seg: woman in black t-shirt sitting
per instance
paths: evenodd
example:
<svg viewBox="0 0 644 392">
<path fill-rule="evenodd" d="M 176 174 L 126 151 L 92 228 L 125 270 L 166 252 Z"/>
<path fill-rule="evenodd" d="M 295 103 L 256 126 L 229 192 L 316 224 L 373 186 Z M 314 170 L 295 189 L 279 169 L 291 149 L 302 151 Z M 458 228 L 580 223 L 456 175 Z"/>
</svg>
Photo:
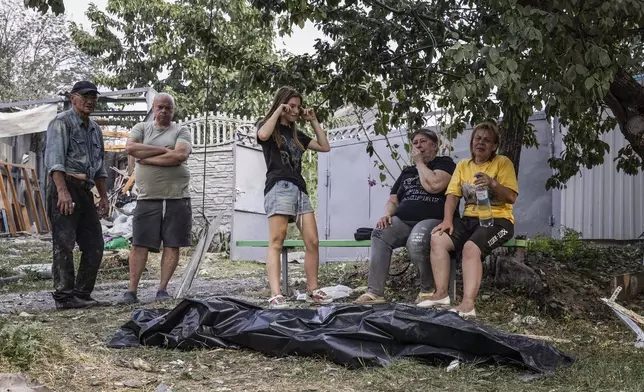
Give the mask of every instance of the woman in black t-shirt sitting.
<svg viewBox="0 0 644 392">
<path fill-rule="evenodd" d="M 258 141 L 262 148 L 267 168 L 266 180 L 264 192 L 265 198 L 264 205 L 269 223 L 269 245 L 267 252 L 266 268 L 272 297 L 268 299 L 270 308 L 286 308 L 287 304 L 280 291 L 280 255 L 287 232 L 288 222 L 295 222 L 302 235 L 305 246 L 305 269 L 307 284 L 307 300 L 316 303 L 328 303 L 333 300 L 318 287 L 319 242 L 315 215 L 307 191 L 305 181 L 301 174 L 302 158 L 306 149 L 322 152 L 328 152 L 330 148 L 327 138 L 319 123 L 313 109 L 302 109 L 302 96 L 292 87 L 285 86 L 279 89 L 267 114 L 259 123 L 257 133 Z M 299 119 L 309 121 L 316 135 L 316 141 L 297 129 L 296 123 Z"/>
<path fill-rule="evenodd" d="M 391 189 L 391 194 L 385 206 L 385 214 L 377 223 L 371 238 L 370 260 L 367 292 L 355 300 L 355 304 L 373 304 L 386 302 L 385 295 L 385 286 L 389 271 L 393 250 L 406 245 L 410 259 L 418 267 L 420 278 L 420 290 L 415 303 L 420 303 L 431 297 L 433 281 L 430 259 L 431 230 L 443 220 L 446 189 L 456 165 L 450 157 L 437 156 L 439 142 L 436 134 L 427 127 L 414 132 L 411 136 L 413 165 L 404 169 Z"/>
</svg>

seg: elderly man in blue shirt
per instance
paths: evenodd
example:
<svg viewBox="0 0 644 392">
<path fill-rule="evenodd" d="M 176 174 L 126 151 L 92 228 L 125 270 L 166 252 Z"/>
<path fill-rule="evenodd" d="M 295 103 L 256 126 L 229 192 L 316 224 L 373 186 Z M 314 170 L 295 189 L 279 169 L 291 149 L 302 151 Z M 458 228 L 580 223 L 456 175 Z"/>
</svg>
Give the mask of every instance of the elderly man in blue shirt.
<svg viewBox="0 0 644 392">
<path fill-rule="evenodd" d="M 91 297 L 103 253 L 104 245 L 99 215 L 106 215 L 108 208 L 106 184 L 107 173 L 104 167 L 104 146 L 102 132 L 99 126 L 89 118 L 96 105 L 98 92 L 94 84 L 87 81 L 79 81 L 73 87 L 70 94 L 72 108 L 59 114 L 50 122 L 47 132 L 45 163 L 49 174 L 47 190 L 47 209 L 52 228 L 53 254 L 52 268 L 54 284 L 53 296 L 58 309 L 83 308 L 100 304 Z M 80 265 L 76 277 L 72 253 L 77 242 L 81 251 Z M 91 189 L 95 185 L 99 193 L 100 200 L 97 211 Z"/>
</svg>

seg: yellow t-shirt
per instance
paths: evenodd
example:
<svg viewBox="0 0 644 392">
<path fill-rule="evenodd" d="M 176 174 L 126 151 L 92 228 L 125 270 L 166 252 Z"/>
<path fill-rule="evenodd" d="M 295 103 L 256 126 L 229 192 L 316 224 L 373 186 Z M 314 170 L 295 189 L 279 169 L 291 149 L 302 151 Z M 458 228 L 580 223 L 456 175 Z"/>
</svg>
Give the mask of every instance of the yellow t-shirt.
<svg viewBox="0 0 644 392">
<path fill-rule="evenodd" d="M 514 191 L 518 194 L 518 185 L 514 167 L 510 159 L 504 156 L 497 155 L 492 160 L 478 166 L 472 159 L 466 159 L 459 161 L 447 189 L 446 194 L 464 198 L 465 204 L 465 208 L 463 216 L 470 217 L 479 217 L 476 210 L 477 204 L 474 182 L 476 180 L 475 174 L 481 172 L 486 174 L 492 178 L 497 180 L 501 185 Z M 514 223 L 512 204 L 501 202 L 496 199 L 493 192 L 489 190 L 490 194 L 489 197 L 492 210 L 492 214 L 494 218 L 504 218 L 509 220 Z"/>
</svg>

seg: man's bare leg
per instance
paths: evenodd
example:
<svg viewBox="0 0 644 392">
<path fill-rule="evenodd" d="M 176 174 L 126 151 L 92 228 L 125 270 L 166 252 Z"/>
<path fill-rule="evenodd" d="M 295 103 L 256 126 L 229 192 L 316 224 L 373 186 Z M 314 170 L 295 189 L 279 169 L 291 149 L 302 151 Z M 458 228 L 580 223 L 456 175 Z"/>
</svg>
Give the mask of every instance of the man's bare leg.
<svg viewBox="0 0 644 392">
<path fill-rule="evenodd" d="M 180 248 L 163 248 L 162 256 L 161 261 L 161 277 L 159 286 L 158 291 L 167 291 L 167 286 L 178 264 L 180 253 Z"/>
<path fill-rule="evenodd" d="M 129 287 L 129 291 L 135 293 L 137 292 L 138 285 L 141 277 L 146 265 L 148 257 L 148 248 L 137 246 L 133 246 L 130 252 L 129 259 L 129 272 L 130 278 Z"/>
</svg>

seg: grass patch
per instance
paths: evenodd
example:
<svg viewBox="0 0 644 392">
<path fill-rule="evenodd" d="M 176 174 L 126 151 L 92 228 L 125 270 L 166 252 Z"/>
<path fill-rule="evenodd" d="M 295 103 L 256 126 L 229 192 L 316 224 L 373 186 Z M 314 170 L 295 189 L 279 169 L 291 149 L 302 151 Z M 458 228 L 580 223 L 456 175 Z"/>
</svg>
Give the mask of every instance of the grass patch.
<svg viewBox="0 0 644 392">
<path fill-rule="evenodd" d="M 0 319 L 0 357 L 9 364 L 21 370 L 28 370 L 37 362 L 41 356 L 45 354 L 45 340 L 40 330 L 32 326 L 10 325 L 6 320 Z"/>
</svg>

